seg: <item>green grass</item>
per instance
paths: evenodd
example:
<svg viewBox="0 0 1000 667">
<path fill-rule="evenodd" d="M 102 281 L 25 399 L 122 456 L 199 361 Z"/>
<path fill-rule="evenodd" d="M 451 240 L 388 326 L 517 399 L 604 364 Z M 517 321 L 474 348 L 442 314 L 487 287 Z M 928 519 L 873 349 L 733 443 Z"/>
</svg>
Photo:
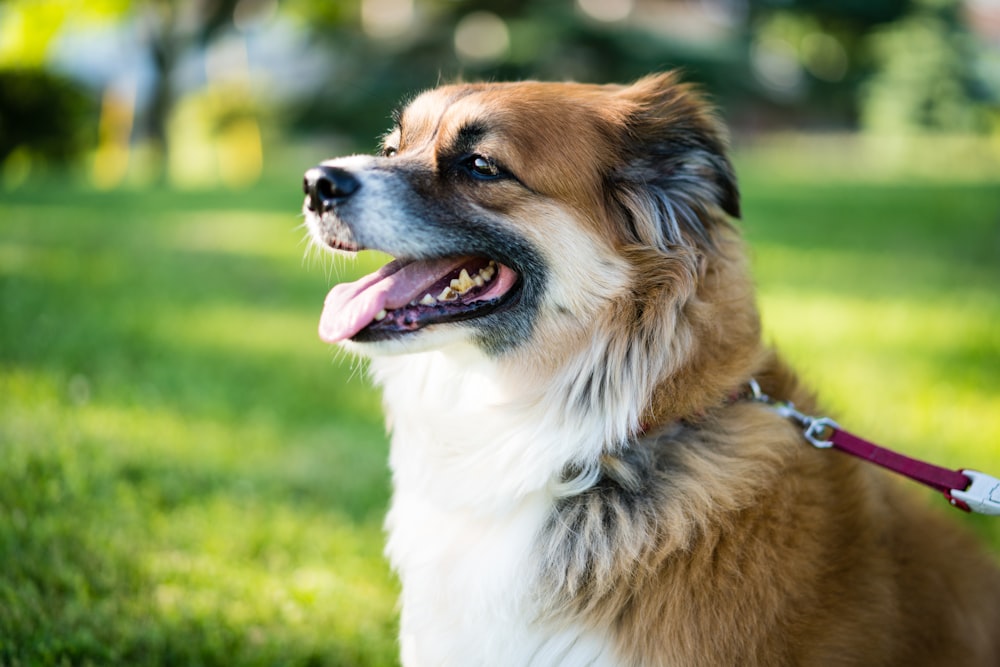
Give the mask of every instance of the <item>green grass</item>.
<svg viewBox="0 0 1000 667">
<path fill-rule="evenodd" d="M 6 193 L 0 208 L 0 505 L 0 664 L 299 665 L 377 665 L 394 663 L 396 587 L 381 557 L 381 518 L 387 496 L 386 451 L 377 398 L 353 369 L 315 339 L 316 318 L 329 280 L 321 262 L 304 263 L 294 182 L 287 190 L 251 195 L 61 191 L 57 197 L 41 189 Z"/>
<path fill-rule="evenodd" d="M 325 262 L 304 260 L 296 180 L 243 193 L 96 192 L 32 185 L 0 194 L 0 665 L 379 665 L 395 663 L 395 584 L 381 556 L 381 519 L 387 499 L 386 447 L 377 398 L 357 369 L 315 339 L 319 307 L 332 278 Z M 846 427 L 895 448 L 947 464 L 1000 473 L 1000 188 L 991 185 L 822 182 L 820 174 L 791 181 L 772 179 L 744 163 L 745 216 L 767 335 L 788 354 Z M 1000 522 L 956 515 L 1000 549 Z"/>
</svg>

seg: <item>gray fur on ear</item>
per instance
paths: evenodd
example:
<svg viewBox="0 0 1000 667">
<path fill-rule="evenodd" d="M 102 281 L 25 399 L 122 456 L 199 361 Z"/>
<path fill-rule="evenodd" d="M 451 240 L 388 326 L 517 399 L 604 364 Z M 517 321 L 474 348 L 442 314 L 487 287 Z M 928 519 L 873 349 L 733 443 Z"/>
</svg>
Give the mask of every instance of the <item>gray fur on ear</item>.
<svg viewBox="0 0 1000 667">
<path fill-rule="evenodd" d="M 681 242 L 685 232 L 708 243 L 708 227 L 723 217 L 712 210 L 718 209 L 732 217 L 740 218 L 740 198 L 735 173 L 727 154 L 724 128 L 702 96 L 689 85 L 680 83 L 676 74 L 672 72 L 643 78 L 618 94 L 632 105 L 622 139 L 623 164 L 615 176 L 621 202 L 633 216 L 652 216 L 659 220 L 661 241 L 669 245 Z M 650 242 L 646 235 L 637 230 L 643 242 Z"/>
</svg>

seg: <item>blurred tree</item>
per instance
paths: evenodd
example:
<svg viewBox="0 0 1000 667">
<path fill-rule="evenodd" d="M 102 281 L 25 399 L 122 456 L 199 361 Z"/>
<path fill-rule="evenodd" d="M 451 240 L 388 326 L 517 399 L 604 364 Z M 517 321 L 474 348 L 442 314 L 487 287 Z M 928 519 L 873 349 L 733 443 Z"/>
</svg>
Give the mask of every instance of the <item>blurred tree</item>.
<svg viewBox="0 0 1000 667">
<path fill-rule="evenodd" d="M 754 127 L 853 128 L 873 114 L 888 118 L 888 110 L 911 99 L 931 108 L 907 113 L 917 124 L 954 118 L 974 100 L 967 92 L 974 88 L 969 50 L 957 12 L 960 0 L 749 0 L 745 5 L 725 0 L 696 3 L 677 0 L 360 0 L 318 4 L 302 0 L 285 0 L 284 7 L 310 28 L 318 44 L 330 49 L 332 66 L 313 99 L 295 117 L 299 129 L 335 129 L 350 136 L 374 137 L 389 123 L 387 110 L 411 92 L 453 79 L 555 78 L 588 81 L 625 81 L 655 70 L 682 66 L 688 78 L 704 84 L 736 124 Z M 708 40 L 687 39 L 667 25 L 695 7 L 710 6 L 730 25 Z M 930 4 L 937 7 L 939 29 L 934 33 L 923 16 Z M 928 66 L 926 47 L 936 54 L 934 66 Z M 584 10 L 600 5 L 601 18 Z M 923 68 L 923 74 L 902 73 Z M 967 117 L 960 127 L 971 128 Z"/>
<path fill-rule="evenodd" d="M 337 3 L 337 9 L 303 0 L 286 0 L 284 7 L 311 28 L 315 39 L 331 51 L 333 65 L 328 79 L 317 86 L 317 95 L 298 114 L 295 125 L 302 130 L 333 129 L 350 136 L 374 137 L 387 128 L 390 109 L 415 91 L 449 80 L 548 78 L 598 82 L 625 81 L 665 68 L 684 67 L 689 78 L 705 84 L 717 97 L 735 98 L 746 92 L 747 71 L 737 42 L 715 42 L 708 48 L 692 48 L 691 44 L 658 34 L 628 20 L 598 21 L 582 12 L 572 0 L 359 0 Z"/>
<path fill-rule="evenodd" d="M 865 30 L 873 26 L 891 22 L 900 19 L 911 7 L 914 0 L 750 0 L 751 9 L 754 15 L 776 11 L 791 11 L 814 16 L 822 22 L 841 21 L 853 24 L 857 30 Z"/>
<path fill-rule="evenodd" d="M 871 34 L 880 27 L 898 20 L 910 10 L 913 0 L 750 0 L 748 19 L 744 36 L 748 57 L 759 90 L 754 108 L 763 109 L 762 115 L 778 118 L 783 126 L 793 117 L 799 125 L 814 126 L 850 127 L 855 125 L 859 114 L 856 91 L 871 71 L 871 63 L 867 53 L 867 42 Z"/>
<path fill-rule="evenodd" d="M 90 21 L 121 13 L 125 0 L 96 0 L 86 4 L 64 0 L 1 0 L 0 5 L 0 164 L 8 167 L 15 161 L 18 169 L 29 169 L 32 161 L 63 163 L 76 158 L 88 148 L 93 146 L 96 135 L 96 104 L 83 86 L 78 83 L 45 71 L 47 54 L 52 41 L 67 22 L 73 20 Z"/>
<path fill-rule="evenodd" d="M 50 162 L 61 163 L 71 160 L 93 145 L 95 130 L 93 121 L 96 115 L 96 104 L 78 84 L 40 69 L 20 68 L 16 69 L 0 69 L 0 164 L 4 164 L 12 155 L 19 154 L 21 160 L 39 159 Z"/>
<path fill-rule="evenodd" d="M 978 133 L 990 130 L 987 109 L 1000 103 L 1000 91 L 990 89 L 988 83 L 978 76 L 976 45 L 961 18 L 958 0 L 919 0 L 908 14 L 873 34 L 871 44 L 874 72 L 861 88 L 858 97 L 863 110 L 864 127 L 880 133 L 910 134 L 928 131 L 971 132 Z"/>
<path fill-rule="evenodd" d="M 0 0 L 0 70 L 13 68 L 39 70 L 45 67 L 49 48 L 64 26 L 136 21 L 140 27 L 143 39 L 149 50 L 153 67 L 152 92 L 144 114 L 137 119 L 135 137 L 148 142 L 161 161 L 167 150 L 167 131 L 170 115 L 177 101 L 172 82 L 174 69 L 183 54 L 189 49 L 203 48 L 233 24 L 234 10 L 241 0 L 90 0 L 86 3 L 75 0 Z M 51 79 L 37 76 L 36 81 L 51 85 Z M 19 90 L 24 91 L 27 79 L 21 77 Z M 93 123 L 93 119 L 77 115 L 77 120 Z M 24 141 L 36 135 L 29 132 Z M 255 0 L 242 0 L 245 5 Z"/>
<path fill-rule="evenodd" d="M 993 90 L 977 72 L 977 60 L 985 47 L 972 36 L 961 14 L 963 0 L 751 0 L 747 34 L 750 62 L 761 86 L 762 102 L 794 112 L 794 117 L 885 132 L 904 133 L 922 129 L 949 127 L 953 132 L 988 130 L 986 108 L 1000 101 L 1000 91 Z"/>
<path fill-rule="evenodd" d="M 189 49 L 203 47 L 232 25 L 234 10 L 240 0 L 132 0 L 133 8 L 145 30 L 147 42 L 155 69 L 153 92 L 139 133 L 141 137 L 151 142 L 153 149 L 165 154 L 168 140 L 168 124 L 176 99 L 172 81 L 172 74 L 182 54 Z"/>
</svg>

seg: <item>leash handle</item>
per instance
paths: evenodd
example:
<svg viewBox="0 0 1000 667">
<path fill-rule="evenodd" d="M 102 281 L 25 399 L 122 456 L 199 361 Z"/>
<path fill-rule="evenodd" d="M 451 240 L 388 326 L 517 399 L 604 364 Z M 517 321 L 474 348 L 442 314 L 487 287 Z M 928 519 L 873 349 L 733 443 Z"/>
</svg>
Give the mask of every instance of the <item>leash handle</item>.
<svg viewBox="0 0 1000 667">
<path fill-rule="evenodd" d="M 985 515 L 1000 516 L 1000 480 L 990 475 L 972 470 L 961 470 L 963 475 L 973 481 L 966 490 L 953 490 L 945 495 L 953 505 L 966 510 Z"/>
<path fill-rule="evenodd" d="M 835 421 L 827 417 L 814 417 L 798 411 L 792 403 L 775 401 L 761 391 L 757 382 L 751 378 L 750 385 L 753 400 L 766 404 L 780 415 L 793 421 L 802 428 L 805 439 L 818 449 L 833 448 L 862 459 L 935 489 L 943 494 L 951 505 L 964 511 L 996 516 L 1000 514 L 1000 479 L 974 470 L 952 470 L 919 460 L 879 446 L 842 429 Z"/>
</svg>

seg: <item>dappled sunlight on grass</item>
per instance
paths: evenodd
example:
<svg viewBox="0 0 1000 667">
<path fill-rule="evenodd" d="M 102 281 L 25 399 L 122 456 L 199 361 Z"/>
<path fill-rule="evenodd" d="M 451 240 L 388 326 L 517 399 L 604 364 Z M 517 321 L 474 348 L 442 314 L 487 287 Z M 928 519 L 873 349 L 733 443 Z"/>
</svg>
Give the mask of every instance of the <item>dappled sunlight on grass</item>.
<svg viewBox="0 0 1000 667">
<path fill-rule="evenodd" d="M 244 629 L 251 644 L 271 635 L 296 643 L 341 644 L 344 651 L 390 660 L 396 648 L 390 638 L 396 593 L 380 555 L 382 536 L 377 521 L 360 527 L 345 522 L 334 513 L 306 512 L 294 505 L 250 500 L 236 503 L 222 496 L 178 510 L 170 525 L 157 531 L 159 548 L 150 549 L 141 560 L 141 569 L 154 583 L 152 605 L 172 623 L 196 618 Z M 350 648 L 363 638 L 370 645 Z"/>
<path fill-rule="evenodd" d="M 393 660 L 396 587 L 382 559 L 381 508 L 386 499 L 385 452 L 377 431 L 337 424 L 290 432 L 287 426 L 253 418 L 241 421 L 195 418 L 161 408 L 108 405 L 73 394 L 68 384 L 51 374 L 15 371 L 0 375 L 0 441 L 5 443 L 0 500 L 0 519 L 21 529 L 0 535 L 9 579 L 0 578 L 0 594 L 23 600 L 31 583 L 56 606 L 0 616 L 6 634 L 32 633 L 44 641 L 72 642 L 79 633 L 93 636 L 109 651 L 145 653 L 134 664 L 161 664 L 166 656 L 177 653 L 191 631 L 213 633 L 226 647 L 192 647 L 185 664 L 218 650 L 211 665 L 271 654 L 276 658 L 316 656 L 320 664 L 384 664 Z"/>
<path fill-rule="evenodd" d="M 948 257 L 946 248 L 938 251 L 933 247 L 906 250 L 892 247 L 892 241 L 881 242 L 882 250 L 844 247 L 832 241 L 808 248 L 783 246 L 772 242 L 758 242 L 751 245 L 755 278 L 762 285 L 788 286 L 793 285 L 798 289 L 810 288 L 835 294 L 881 300 L 887 302 L 899 299 L 914 301 L 927 298 L 946 299 L 955 303 L 978 307 L 985 302 L 988 307 L 997 307 L 1000 302 L 1000 292 L 994 288 L 998 272 L 997 267 L 987 261 L 978 262 L 967 258 Z"/>
<path fill-rule="evenodd" d="M 275 258 L 283 260 L 289 258 L 290 250 L 298 243 L 304 245 L 305 230 L 291 224 L 296 221 L 294 214 L 223 211 L 201 211 L 187 214 L 169 225 L 153 228 L 150 240 L 167 248 L 199 252 L 224 253 Z"/>
<path fill-rule="evenodd" d="M 1000 397 L 1000 347 L 994 322 L 1000 320 L 1000 307 L 987 308 L 947 303 L 888 301 L 866 301 L 804 291 L 762 296 L 761 303 L 767 334 L 836 411 L 847 429 L 879 434 L 887 446 L 902 447 L 927 456 L 944 455 L 956 465 L 1000 470 Z"/>
<path fill-rule="evenodd" d="M 316 360 L 318 311 L 322 302 L 318 300 L 317 313 L 311 313 L 301 308 L 286 308 L 274 307 L 263 309 L 248 303 L 215 303 L 192 306 L 161 307 L 150 313 L 150 329 L 161 341 L 183 346 L 190 345 L 207 349 L 216 349 L 230 353 L 256 354 L 279 353 L 305 360 Z"/>
<path fill-rule="evenodd" d="M 1000 144 L 996 134 L 984 136 L 972 133 L 949 133 L 941 131 L 918 134 L 910 132 L 883 132 L 864 133 L 844 132 L 819 133 L 815 132 L 770 133 L 749 137 L 740 155 L 743 171 L 751 169 L 766 171 L 770 180 L 791 185 L 803 182 L 816 182 L 818 175 L 826 183 L 838 183 L 851 188 L 860 181 L 895 185 L 904 180 L 935 185 L 973 183 L 996 184 L 996 174 L 1000 172 Z"/>
</svg>

